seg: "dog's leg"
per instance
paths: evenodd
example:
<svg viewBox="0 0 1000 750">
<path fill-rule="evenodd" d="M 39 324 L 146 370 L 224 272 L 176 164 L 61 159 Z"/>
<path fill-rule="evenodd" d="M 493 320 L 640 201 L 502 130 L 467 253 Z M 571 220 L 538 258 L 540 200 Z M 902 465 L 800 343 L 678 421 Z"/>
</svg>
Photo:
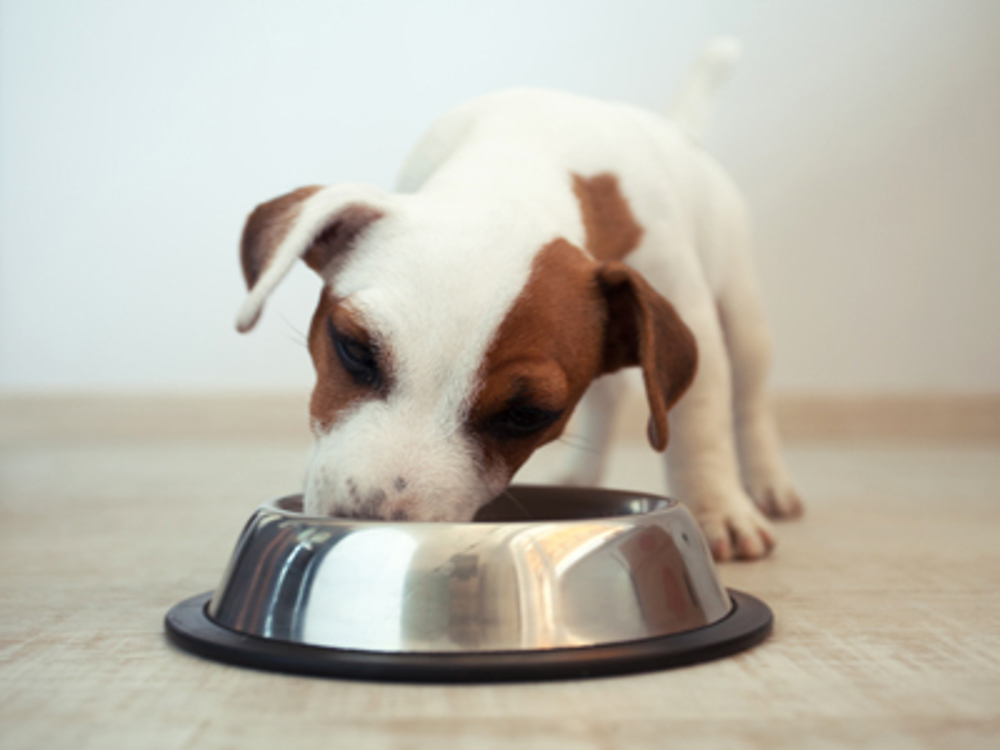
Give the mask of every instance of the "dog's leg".
<svg viewBox="0 0 1000 750">
<path fill-rule="evenodd" d="M 743 242 L 734 247 L 725 284 L 718 298 L 718 307 L 733 376 L 733 401 L 735 433 L 744 485 L 762 511 L 771 518 L 794 518 L 802 514 L 802 503 L 793 487 L 782 458 L 775 419 L 766 394 L 765 383 L 771 356 L 771 335 L 766 323 L 750 259 L 748 243 Z"/>
<path fill-rule="evenodd" d="M 617 403 L 627 384 L 620 375 L 608 375 L 593 381 L 577 408 L 574 421 L 571 425 L 572 432 L 561 439 L 571 450 L 564 461 L 546 478 L 549 483 L 576 486 L 595 486 L 600 483 L 606 466 L 614 424 Z"/>
<path fill-rule="evenodd" d="M 706 284 L 693 275 L 686 274 L 686 281 L 671 300 L 697 339 L 699 351 L 698 371 L 694 383 L 669 414 L 670 435 L 667 462 L 671 491 L 674 496 L 688 505 L 701 525 L 713 554 L 719 560 L 760 558 L 769 553 L 776 540 L 772 528 L 741 485 L 733 429 L 731 377 L 724 339 L 714 300 Z"/>
</svg>

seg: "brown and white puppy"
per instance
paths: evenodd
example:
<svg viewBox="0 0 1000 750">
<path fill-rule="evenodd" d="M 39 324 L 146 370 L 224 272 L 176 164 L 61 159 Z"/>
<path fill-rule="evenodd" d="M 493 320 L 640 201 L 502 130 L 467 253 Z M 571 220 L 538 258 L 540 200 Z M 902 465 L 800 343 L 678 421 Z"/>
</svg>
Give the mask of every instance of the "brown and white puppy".
<svg viewBox="0 0 1000 750">
<path fill-rule="evenodd" d="M 540 90 L 513 90 L 478 99 L 447 114 L 430 129 L 404 167 L 397 193 L 362 185 L 302 188 L 258 207 L 247 220 L 241 258 L 250 292 L 237 321 L 241 332 L 254 326 L 266 299 L 300 257 L 325 281 L 308 339 L 318 378 L 310 406 L 315 445 L 307 470 L 304 505 L 307 513 L 408 520 L 466 520 L 502 490 L 535 449 L 560 435 L 579 401 L 586 441 L 598 451 L 560 469 L 558 480 L 586 484 L 598 481 L 608 443 L 617 378 L 604 377 L 630 366 L 641 367 L 650 409 L 649 438 L 656 451 L 666 449 L 672 492 L 697 515 L 717 559 L 763 557 L 775 542 L 765 516 L 797 516 L 801 508 L 784 469 L 763 388 L 769 343 L 751 271 L 748 224 L 742 200 L 724 173 L 696 144 L 709 93 L 734 55 L 729 42 L 712 45 L 686 85 L 671 119 L 626 106 Z"/>
</svg>

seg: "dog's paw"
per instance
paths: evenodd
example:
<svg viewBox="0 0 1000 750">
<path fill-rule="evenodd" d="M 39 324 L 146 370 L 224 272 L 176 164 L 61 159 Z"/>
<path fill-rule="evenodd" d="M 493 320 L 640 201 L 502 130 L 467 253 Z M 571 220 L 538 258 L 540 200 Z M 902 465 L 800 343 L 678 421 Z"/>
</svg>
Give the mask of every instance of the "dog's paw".
<svg viewBox="0 0 1000 750">
<path fill-rule="evenodd" d="M 698 512 L 696 516 L 705 536 L 715 561 L 724 562 L 735 559 L 744 560 L 756 560 L 767 556 L 776 547 L 777 539 L 771 524 L 748 499 L 744 502 L 730 502 L 719 508 Z"/>
<path fill-rule="evenodd" d="M 788 479 L 777 477 L 761 477 L 747 482 L 747 490 L 757 506 L 768 518 L 780 520 L 788 520 L 800 517 L 804 511 L 803 502 Z"/>
</svg>

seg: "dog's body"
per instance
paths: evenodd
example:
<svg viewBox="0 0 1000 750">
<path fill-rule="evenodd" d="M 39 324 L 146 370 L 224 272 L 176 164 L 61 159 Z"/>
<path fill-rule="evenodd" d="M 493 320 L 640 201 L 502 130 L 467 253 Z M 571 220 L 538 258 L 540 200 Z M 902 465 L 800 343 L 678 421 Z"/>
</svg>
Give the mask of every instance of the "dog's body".
<svg viewBox="0 0 1000 750">
<path fill-rule="evenodd" d="M 672 493 L 693 508 L 718 559 L 762 557 L 775 543 L 769 525 L 756 505 L 774 517 L 797 515 L 801 507 L 786 475 L 763 389 L 769 342 L 751 271 L 747 216 L 739 194 L 718 166 L 698 147 L 692 134 L 729 50 L 716 44 L 688 84 L 686 111 L 674 122 L 635 108 L 546 91 L 518 90 L 480 98 L 446 115 L 432 127 L 403 169 L 397 195 L 358 185 L 303 189 L 260 206 L 248 220 L 243 246 L 244 271 L 251 291 L 237 324 L 243 331 L 254 325 L 266 297 L 300 256 L 326 281 L 308 339 L 319 377 L 310 408 L 316 440 L 304 492 L 307 512 L 418 520 L 466 520 L 502 489 L 535 448 L 558 437 L 579 400 L 586 444 L 597 451 L 561 469 L 559 481 L 586 484 L 598 481 L 609 436 L 618 378 L 603 377 L 629 365 L 641 365 L 651 408 L 650 441 L 660 451 L 672 437 L 667 457 Z"/>
</svg>

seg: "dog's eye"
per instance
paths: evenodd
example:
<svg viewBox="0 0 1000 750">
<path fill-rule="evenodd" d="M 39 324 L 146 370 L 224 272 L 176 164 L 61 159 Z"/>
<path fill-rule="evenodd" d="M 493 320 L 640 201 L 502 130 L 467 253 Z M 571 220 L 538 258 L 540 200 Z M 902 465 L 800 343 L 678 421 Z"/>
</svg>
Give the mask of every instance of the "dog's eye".
<svg viewBox="0 0 1000 750">
<path fill-rule="evenodd" d="M 377 352 L 373 347 L 341 333 L 334 328 L 332 324 L 328 322 L 328 330 L 338 358 L 341 364 L 351 377 L 360 385 L 368 387 L 376 387 L 381 384 L 382 377 L 378 362 Z"/>
<path fill-rule="evenodd" d="M 487 425 L 487 431 L 495 437 L 506 440 L 527 437 L 542 431 L 556 423 L 565 413 L 561 410 L 551 410 L 523 404 L 517 404 L 509 407 L 492 418 Z"/>
</svg>

